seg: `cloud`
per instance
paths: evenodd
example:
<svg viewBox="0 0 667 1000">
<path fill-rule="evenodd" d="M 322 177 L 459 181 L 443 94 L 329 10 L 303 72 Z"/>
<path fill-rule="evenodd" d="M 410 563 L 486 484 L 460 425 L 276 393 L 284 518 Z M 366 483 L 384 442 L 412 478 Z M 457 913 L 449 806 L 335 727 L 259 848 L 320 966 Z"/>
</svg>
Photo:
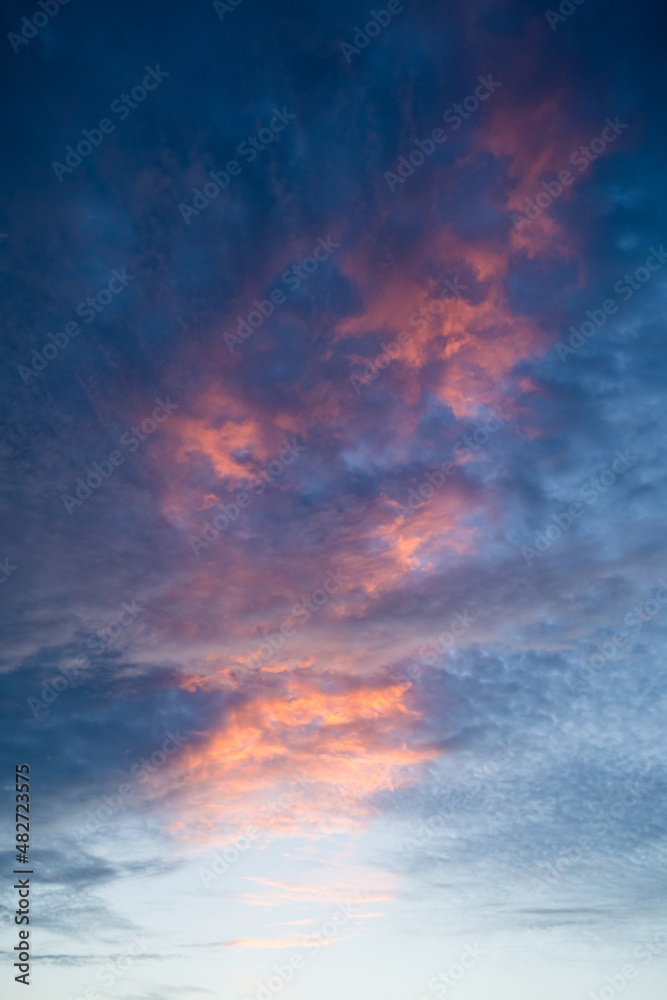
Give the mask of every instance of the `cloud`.
<svg viewBox="0 0 667 1000">
<path fill-rule="evenodd" d="M 658 273 L 564 365 L 553 348 L 664 240 L 661 42 L 652 19 L 636 8 L 605 20 L 592 0 L 555 33 L 540 10 L 526 3 L 415 5 L 348 67 L 337 48 L 361 15 L 352 2 L 276 20 L 271 4 L 256 0 L 220 34 L 214 11 L 119 12 L 113 24 L 82 16 L 17 59 L 21 149 L 4 162 L 7 242 L 0 251 L 7 288 L 2 389 L 5 555 L 17 567 L 1 585 L 7 642 L 0 678 L 7 719 L 0 743 L 37 768 L 41 815 L 55 847 L 42 853 L 45 927 L 74 937 L 133 926 L 97 895 L 131 876 L 168 874 L 199 850 L 255 823 L 272 842 L 302 837 L 312 851 L 339 835 L 355 845 L 387 823 L 423 846 L 377 850 L 384 875 L 363 900 L 396 898 L 398 877 L 413 878 L 438 920 L 516 924 L 614 921 L 659 905 L 649 874 L 664 867 L 662 698 L 665 621 L 656 617 L 576 695 L 569 685 L 598 643 L 608 641 L 664 575 L 664 277 Z M 56 152 L 101 118 L 113 94 L 137 80 L 134 39 L 152 38 L 171 79 L 63 185 L 46 178 Z M 212 169 L 222 169 L 275 103 L 295 109 L 297 120 L 189 227 L 177 209 Z M 390 197 L 383 172 L 490 71 L 503 81 L 497 93 Z M 80 507 L 68 514 L 61 494 L 152 410 L 156 396 L 173 398 L 179 410 Z M 90 839 L 96 853 L 70 854 L 75 830 L 178 728 L 192 736 L 184 751 L 141 782 L 135 800 Z M 26 385 L 17 370 L 123 265 L 137 280 Z M 329 234 L 340 246 L 233 355 L 223 337 Z M 639 460 L 531 565 L 520 555 L 626 447 Z M 511 222 L 595 136 L 616 115 L 631 125 L 528 225 Z M 196 555 L 190 540 L 277 458 L 285 441 L 301 441 L 305 450 Z M 305 886 L 285 880 L 256 881 L 243 899 L 251 906 L 314 904 L 327 879 Z M 117 861 L 112 842 L 143 822 L 176 859 Z M 101 656 L 87 644 L 131 600 L 145 609 Z M 453 474 L 415 509 L 409 499 L 447 461 Z M 608 815 L 626 784 L 643 791 L 616 823 Z M 467 452 L 493 410 L 503 415 L 503 427 Z M 563 875 L 536 897 L 531 885 L 561 859 Z M 90 662 L 63 690 L 61 667 L 83 654 Z M 453 643 L 439 642 L 458 614 L 475 620 Z M 56 678 L 61 691 L 37 719 L 27 699 L 42 699 Z M 421 829 L 450 806 L 455 792 L 463 797 L 442 829 Z M 409 335 L 389 364 L 381 353 L 403 332 Z M 331 572 L 342 577 L 338 590 L 317 603 Z M 622 69 L 610 74 L 608 52 L 622 52 Z M 494 763 L 499 744 L 515 748 L 507 761 Z M 435 665 L 419 650 L 440 643 Z M 77 109 L 63 133 L 63 106 Z"/>
</svg>

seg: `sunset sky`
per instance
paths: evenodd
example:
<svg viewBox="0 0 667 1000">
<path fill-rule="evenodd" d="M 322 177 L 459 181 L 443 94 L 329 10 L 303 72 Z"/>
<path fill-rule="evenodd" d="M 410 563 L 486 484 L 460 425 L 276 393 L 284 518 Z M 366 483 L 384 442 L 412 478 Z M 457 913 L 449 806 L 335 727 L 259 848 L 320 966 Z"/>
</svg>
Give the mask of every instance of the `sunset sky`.
<svg viewBox="0 0 667 1000">
<path fill-rule="evenodd" d="M 2 784 L 2 996 L 24 996 L 14 977 L 14 764 L 31 764 L 31 1000 L 436 1000 L 663 1000 L 667 953 L 666 689 L 665 426 L 667 231 L 664 202 L 664 14 L 659 4 L 568 0 L 547 10 L 538 0 L 286 1 L 85 3 L 4 4 L 0 243 L 3 296 L 2 381 Z"/>
</svg>

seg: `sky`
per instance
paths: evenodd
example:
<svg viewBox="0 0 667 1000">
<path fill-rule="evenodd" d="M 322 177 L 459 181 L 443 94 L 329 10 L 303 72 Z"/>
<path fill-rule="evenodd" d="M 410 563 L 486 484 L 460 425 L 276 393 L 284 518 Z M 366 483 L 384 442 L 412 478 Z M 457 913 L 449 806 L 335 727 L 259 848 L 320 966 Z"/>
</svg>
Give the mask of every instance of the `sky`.
<svg viewBox="0 0 667 1000">
<path fill-rule="evenodd" d="M 564 0 L 550 9 L 535 0 L 382 0 L 381 4 L 243 0 L 99 5 L 8 0 L 3 9 L 0 265 L 3 305 L 0 409 L 2 422 L 1 665 L 3 996 L 24 996 L 13 965 L 18 946 L 14 766 L 30 766 L 30 994 L 33 1000 L 313 1000 L 613 1000 L 662 999 L 667 949 L 665 456 L 667 224 L 664 205 L 663 12 L 659 4 Z"/>
</svg>

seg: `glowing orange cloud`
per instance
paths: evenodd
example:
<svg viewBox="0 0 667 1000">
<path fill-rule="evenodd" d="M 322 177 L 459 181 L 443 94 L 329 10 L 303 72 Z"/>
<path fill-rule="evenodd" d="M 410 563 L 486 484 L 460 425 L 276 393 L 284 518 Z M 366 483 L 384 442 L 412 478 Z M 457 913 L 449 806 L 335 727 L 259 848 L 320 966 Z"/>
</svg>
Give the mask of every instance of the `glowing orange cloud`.
<svg viewBox="0 0 667 1000">
<path fill-rule="evenodd" d="M 437 757 L 439 751 L 418 741 L 420 713 L 408 703 L 410 683 L 389 685 L 380 691 L 364 688 L 326 690 L 332 679 L 291 675 L 287 689 L 260 687 L 245 701 L 233 707 L 221 727 L 202 748 L 186 750 L 180 772 L 168 775 L 169 793 L 186 800 L 179 808 L 179 815 L 199 818 L 194 822 L 181 818 L 172 829 L 182 836 L 199 838 L 255 825 L 270 835 L 286 836 L 298 833 L 314 837 L 337 831 L 363 829 L 372 813 L 371 798 L 379 792 L 398 788 L 416 779 L 422 764 Z M 283 808 L 266 808 L 297 777 L 301 783 Z"/>
</svg>

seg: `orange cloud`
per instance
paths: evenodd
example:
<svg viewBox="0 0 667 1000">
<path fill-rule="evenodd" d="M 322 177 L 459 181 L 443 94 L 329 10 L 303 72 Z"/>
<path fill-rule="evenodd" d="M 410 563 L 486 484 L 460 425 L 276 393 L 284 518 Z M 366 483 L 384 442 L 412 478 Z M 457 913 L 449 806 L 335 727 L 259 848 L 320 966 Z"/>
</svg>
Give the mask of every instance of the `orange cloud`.
<svg viewBox="0 0 667 1000">
<path fill-rule="evenodd" d="M 262 421 L 251 405 L 236 397 L 225 387 L 214 385 L 191 406 L 189 413 L 173 418 L 161 447 L 162 465 L 169 470 L 169 485 L 163 500 L 163 512 L 173 524 L 190 524 L 194 512 L 214 506 L 220 501 L 201 486 L 195 470 L 197 461 L 206 460 L 226 489 L 235 491 L 256 478 L 257 472 L 280 451 L 285 438 L 285 427 L 289 422 L 283 416 L 274 423 Z"/>
<path fill-rule="evenodd" d="M 220 728 L 203 747 L 186 750 L 164 781 L 162 792 L 179 798 L 179 819 L 171 829 L 181 837 L 200 839 L 255 825 L 271 836 L 302 835 L 316 837 L 338 831 L 363 830 L 372 814 L 372 797 L 380 792 L 395 789 L 416 780 L 423 764 L 438 757 L 439 751 L 419 740 L 420 713 L 409 704 L 410 683 L 393 684 L 380 689 L 333 682 L 333 677 L 292 675 L 280 686 L 257 688 L 247 700 L 236 703 Z M 291 782 L 298 778 L 302 784 L 286 794 Z"/>
<path fill-rule="evenodd" d="M 336 943 L 334 939 L 322 939 L 319 941 L 304 941 L 297 937 L 290 938 L 259 938 L 241 939 L 222 943 L 226 946 L 234 948 L 259 950 L 293 948 L 298 945 L 304 947 L 313 947 L 328 946 Z"/>
<path fill-rule="evenodd" d="M 459 237 L 451 226 L 445 226 L 432 241 L 424 241 L 411 265 L 411 275 L 427 270 L 427 264 L 438 264 L 450 280 L 459 279 L 462 295 L 451 301 L 441 302 L 439 284 L 403 275 L 393 277 L 390 290 L 379 286 L 370 279 L 364 294 L 366 306 L 363 315 L 346 319 L 340 324 L 336 336 L 338 340 L 375 331 L 405 331 L 409 335 L 398 360 L 393 363 L 392 374 L 401 382 L 403 402 L 408 407 L 419 399 L 425 377 L 433 392 L 460 418 L 476 416 L 482 407 L 500 407 L 510 394 L 518 389 L 509 373 L 518 361 L 538 354 L 546 348 L 545 332 L 528 318 L 516 315 L 507 300 L 506 285 L 511 265 L 506 243 L 469 244 Z M 470 287 L 462 276 L 471 272 L 481 287 L 482 298 L 473 304 L 462 297 Z M 415 416 L 404 410 L 405 417 L 396 432 L 408 440 L 413 433 Z M 348 355 L 351 364 L 372 361 L 353 352 Z"/>
<path fill-rule="evenodd" d="M 363 245 L 347 256 L 343 266 L 362 293 L 364 308 L 362 314 L 344 319 L 337 328 L 336 341 L 378 332 L 386 343 L 388 331 L 406 331 L 410 336 L 391 372 L 401 384 L 402 401 L 409 407 L 418 401 L 425 382 L 458 417 L 474 417 L 482 406 L 497 406 L 522 390 L 510 374 L 518 361 L 544 353 L 550 342 L 550 334 L 529 317 L 516 314 L 507 298 L 507 284 L 517 253 L 532 257 L 543 250 L 567 259 L 575 255 L 575 246 L 547 210 L 519 231 L 509 223 L 512 212 L 524 212 L 525 202 L 544 190 L 540 184 L 565 168 L 578 177 L 568 158 L 575 148 L 590 137 L 590 125 L 579 124 L 573 129 L 565 94 L 554 95 L 536 105 L 523 107 L 519 113 L 500 102 L 490 107 L 471 137 L 471 150 L 442 172 L 441 183 L 446 190 L 453 170 L 470 169 L 481 155 L 491 153 L 506 172 L 510 191 L 494 206 L 508 216 L 507 234 L 467 241 L 457 234 L 454 225 L 444 225 L 435 236 L 412 248 L 409 267 L 388 269 L 380 281 L 369 246 Z M 463 297 L 445 303 L 441 312 L 420 323 L 415 313 L 437 301 L 441 290 L 434 279 L 422 277 L 438 272 L 452 280 L 472 273 L 478 286 L 474 305 Z M 410 412 L 404 408 L 404 418 L 396 431 L 409 437 L 414 429 Z M 365 366 L 374 359 L 349 351 L 349 364 Z M 562 192 L 563 199 L 572 198 L 576 183 Z"/>
</svg>

